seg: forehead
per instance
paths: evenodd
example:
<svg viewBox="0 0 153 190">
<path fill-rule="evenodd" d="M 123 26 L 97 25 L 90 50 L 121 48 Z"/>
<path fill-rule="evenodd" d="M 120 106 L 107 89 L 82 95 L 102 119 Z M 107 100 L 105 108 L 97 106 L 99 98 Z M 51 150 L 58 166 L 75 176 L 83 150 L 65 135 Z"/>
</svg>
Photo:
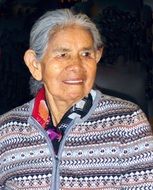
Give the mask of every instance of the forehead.
<svg viewBox="0 0 153 190">
<path fill-rule="evenodd" d="M 78 30 L 83 31 L 89 33 L 90 33 L 91 37 L 92 35 L 92 34 L 87 27 L 75 24 L 66 24 L 68 25 L 63 25 L 59 26 L 61 25 L 56 26 L 51 30 L 49 34 L 50 36 L 49 40 L 50 39 L 54 38 L 54 36 L 56 36 L 59 32 L 64 31 L 66 32 L 70 30 Z"/>
<path fill-rule="evenodd" d="M 93 39 L 91 33 L 87 30 L 81 27 L 75 26 L 72 27 L 67 27 L 56 31 L 56 32 L 49 41 L 43 56 L 43 59 L 50 59 L 52 58 L 59 53 L 64 52 L 71 52 L 73 56 L 74 55 L 81 52 L 82 51 L 90 50 L 95 51 Z"/>
<path fill-rule="evenodd" d="M 53 32 L 55 33 L 51 35 L 49 41 L 48 46 L 52 46 L 53 47 L 61 45 L 60 46 L 70 45 L 68 46 L 75 45 L 82 45 L 93 46 L 93 38 L 91 32 L 85 28 L 80 26 L 75 25 L 72 25 L 64 27 L 60 28 L 58 28 Z"/>
</svg>

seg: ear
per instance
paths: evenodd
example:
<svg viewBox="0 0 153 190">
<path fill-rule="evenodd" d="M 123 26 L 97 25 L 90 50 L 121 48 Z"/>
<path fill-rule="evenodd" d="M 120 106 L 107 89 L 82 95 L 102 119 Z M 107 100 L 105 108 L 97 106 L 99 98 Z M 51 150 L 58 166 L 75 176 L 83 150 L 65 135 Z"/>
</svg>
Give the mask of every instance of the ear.
<svg viewBox="0 0 153 190">
<path fill-rule="evenodd" d="M 96 62 L 98 63 L 100 60 L 102 56 L 103 52 L 103 47 L 96 50 Z"/>
<path fill-rule="evenodd" d="M 36 56 L 35 51 L 34 51 L 30 49 L 26 51 L 24 55 L 24 59 L 25 63 L 27 66 L 29 70 L 32 75 L 36 80 L 41 81 L 42 79 L 41 69 L 41 65 L 39 61 L 37 60 Z"/>
</svg>

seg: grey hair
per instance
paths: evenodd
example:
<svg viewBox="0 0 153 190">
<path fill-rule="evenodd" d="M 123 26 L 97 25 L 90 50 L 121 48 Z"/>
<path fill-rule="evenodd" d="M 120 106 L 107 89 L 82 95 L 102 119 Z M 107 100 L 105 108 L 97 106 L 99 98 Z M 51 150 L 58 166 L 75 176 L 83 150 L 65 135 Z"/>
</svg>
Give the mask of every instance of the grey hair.
<svg viewBox="0 0 153 190">
<path fill-rule="evenodd" d="M 81 13 L 75 14 L 72 10 L 68 9 L 58 9 L 56 10 L 47 12 L 36 21 L 32 28 L 30 35 L 30 49 L 34 50 L 36 54 L 36 58 L 40 60 L 42 59 L 46 49 L 47 49 L 48 43 L 52 36 L 56 33 L 57 29 L 63 28 L 70 25 L 77 25 L 89 30 L 93 38 L 94 44 L 94 49 L 98 49 L 103 46 L 103 42 L 101 38 L 100 34 L 96 26 L 87 15 Z M 31 94 L 35 95 L 40 88 L 41 88 L 43 84 L 41 81 L 37 81 L 31 77 L 30 82 L 30 86 Z"/>
</svg>

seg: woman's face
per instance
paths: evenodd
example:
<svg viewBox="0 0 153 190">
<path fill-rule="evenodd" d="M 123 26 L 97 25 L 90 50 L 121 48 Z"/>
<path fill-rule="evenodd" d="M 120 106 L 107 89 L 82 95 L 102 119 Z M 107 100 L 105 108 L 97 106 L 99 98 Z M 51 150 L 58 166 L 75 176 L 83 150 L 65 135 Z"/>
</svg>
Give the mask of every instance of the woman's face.
<svg viewBox="0 0 153 190">
<path fill-rule="evenodd" d="M 70 27 L 64 28 L 56 32 L 50 41 L 47 48 L 43 58 L 41 61 L 41 75 L 47 95 L 47 97 L 51 97 L 57 101 L 64 101 L 72 104 L 87 95 L 90 91 L 93 85 L 95 79 L 97 64 L 101 56 L 101 51 L 95 51 L 92 37 L 90 33 L 86 30 L 76 26 L 72 26 Z"/>
</svg>

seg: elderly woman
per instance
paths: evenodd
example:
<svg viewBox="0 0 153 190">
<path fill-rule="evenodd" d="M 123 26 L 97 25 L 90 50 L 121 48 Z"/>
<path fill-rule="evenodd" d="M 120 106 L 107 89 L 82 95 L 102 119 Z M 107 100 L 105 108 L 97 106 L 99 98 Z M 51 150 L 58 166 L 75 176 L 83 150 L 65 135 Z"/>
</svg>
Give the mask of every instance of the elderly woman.
<svg viewBox="0 0 153 190">
<path fill-rule="evenodd" d="M 101 58 L 103 46 L 99 33 L 95 25 L 86 15 L 80 14 L 74 14 L 69 10 L 66 9 L 47 12 L 41 18 L 37 20 L 32 29 L 30 39 L 30 49 L 25 52 L 24 60 L 34 79 L 33 88 L 37 89 L 37 93 L 34 99 L 27 103 L 1 116 L 0 121 L 1 129 L 0 144 L 0 189 L 9 190 L 76 190 L 129 189 L 153 189 L 153 138 L 150 126 L 144 114 L 137 105 L 130 102 L 102 94 L 100 91 L 93 90 L 93 86 L 96 73 L 97 64 Z"/>
</svg>

